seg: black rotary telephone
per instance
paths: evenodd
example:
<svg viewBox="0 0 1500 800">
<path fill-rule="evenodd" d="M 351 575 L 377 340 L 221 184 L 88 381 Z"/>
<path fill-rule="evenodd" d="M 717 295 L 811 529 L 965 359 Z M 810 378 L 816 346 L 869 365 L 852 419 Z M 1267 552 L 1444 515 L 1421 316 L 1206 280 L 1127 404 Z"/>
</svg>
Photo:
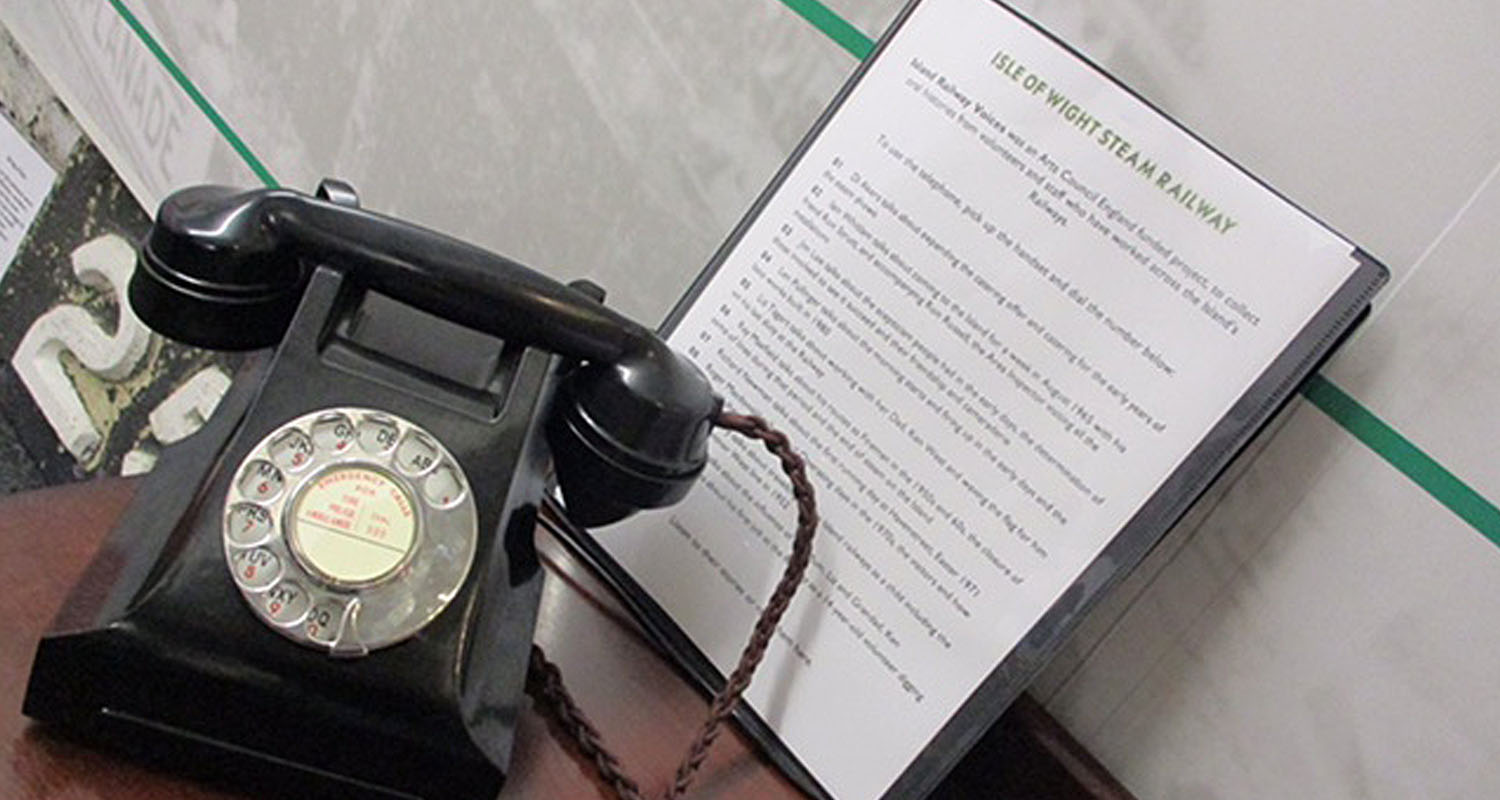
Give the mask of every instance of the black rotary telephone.
<svg viewBox="0 0 1500 800">
<path fill-rule="evenodd" d="M 602 293 L 589 284 L 561 285 L 510 260 L 407 223 L 362 210 L 348 185 L 326 180 L 314 196 L 278 189 L 243 191 L 205 185 L 166 199 L 142 247 L 129 298 L 140 319 L 168 337 L 212 349 L 276 349 L 252 360 L 204 429 L 165 453 L 38 647 L 24 713 L 82 729 L 122 747 L 201 765 L 209 772 L 289 796 L 493 798 L 503 780 L 520 706 L 542 578 L 531 537 L 551 468 L 572 520 L 589 527 L 679 500 L 704 468 L 708 434 L 721 403 L 700 372 L 648 330 L 601 305 Z"/>
</svg>

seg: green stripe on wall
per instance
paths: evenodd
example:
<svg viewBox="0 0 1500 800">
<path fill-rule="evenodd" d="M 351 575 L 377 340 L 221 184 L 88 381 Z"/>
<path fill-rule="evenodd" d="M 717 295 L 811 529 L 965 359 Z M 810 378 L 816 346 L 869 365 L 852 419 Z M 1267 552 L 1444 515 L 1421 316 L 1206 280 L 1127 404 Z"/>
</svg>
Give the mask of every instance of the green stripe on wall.
<svg viewBox="0 0 1500 800">
<path fill-rule="evenodd" d="M 1354 399 L 1320 374 L 1314 374 L 1303 386 L 1302 393 L 1309 401 L 1413 482 L 1495 544 L 1500 545 L 1500 510 L 1481 495 Z"/>
<path fill-rule="evenodd" d="M 157 41 L 138 19 L 124 4 L 123 0 L 110 0 L 112 6 L 142 42 L 214 126 L 258 178 L 268 187 L 277 187 L 278 183 L 264 166 L 165 51 Z"/>
<path fill-rule="evenodd" d="M 818 0 L 780 0 L 784 5 L 798 14 L 856 58 L 862 60 L 867 57 L 874 47 L 874 41 Z"/>
</svg>

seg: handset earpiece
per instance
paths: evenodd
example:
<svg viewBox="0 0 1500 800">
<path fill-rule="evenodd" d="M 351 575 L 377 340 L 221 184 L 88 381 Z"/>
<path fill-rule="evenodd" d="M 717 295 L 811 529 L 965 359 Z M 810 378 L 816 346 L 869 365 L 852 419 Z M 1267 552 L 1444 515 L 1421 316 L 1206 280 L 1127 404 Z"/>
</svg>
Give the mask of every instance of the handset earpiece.
<svg viewBox="0 0 1500 800">
<path fill-rule="evenodd" d="M 619 521 L 638 510 L 669 505 L 681 499 L 706 465 L 708 437 L 723 405 L 700 370 L 657 339 L 651 337 L 645 350 L 611 363 L 595 362 L 574 367 L 561 382 L 548 423 L 548 438 L 553 454 L 556 477 L 570 522 L 583 527 L 596 527 Z M 583 279 L 569 284 L 594 303 L 603 303 L 604 289 Z"/>
<path fill-rule="evenodd" d="M 707 440 L 723 403 L 697 368 L 657 339 L 657 346 L 612 362 L 591 362 L 576 367 L 560 384 L 547 430 L 559 485 L 570 520 L 584 528 L 613 523 L 640 509 L 667 506 L 682 499 L 707 462 Z"/>
<path fill-rule="evenodd" d="M 166 198 L 143 245 L 128 295 L 136 313 L 148 326 L 172 338 L 213 349 L 247 349 L 274 345 L 284 336 L 315 264 L 340 268 L 361 285 L 479 331 L 560 354 L 575 362 L 559 386 L 547 432 L 569 517 L 589 527 L 615 521 L 638 509 L 667 505 L 681 498 L 705 466 L 708 434 L 722 404 L 701 372 L 646 328 L 609 309 L 583 291 L 563 285 L 506 258 L 415 225 L 360 209 L 351 187 L 326 181 L 315 197 L 284 189 L 237 190 L 215 186 L 190 187 Z"/>
<path fill-rule="evenodd" d="M 201 347 L 219 350 L 241 350 L 272 346 L 282 338 L 306 286 L 308 271 L 302 259 L 284 253 L 278 235 L 244 201 L 245 191 L 209 184 L 178 191 L 164 201 L 141 247 L 127 294 L 134 312 L 152 329 L 172 339 Z"/>
<path fill-rule="evenodd" d="M 286 237 L 269 213 L 268 191 L 249 192 L 224 186 L 204 185 L 181 190 L 164 201 L 138 254 L 138 266 L 129 285 L 129 299 L 138 316 L 157 332 L 184 343 L 216 350 L 241 350 L 272 346 L 281 340 L 299 303 L 310 273 L 307 261 L 287 248 Z M 343 181 L 324 179 L 316 189 L 316 198 L 335 206 L 357 209 L 360 203 L 353 187 Z"/>
</svg>

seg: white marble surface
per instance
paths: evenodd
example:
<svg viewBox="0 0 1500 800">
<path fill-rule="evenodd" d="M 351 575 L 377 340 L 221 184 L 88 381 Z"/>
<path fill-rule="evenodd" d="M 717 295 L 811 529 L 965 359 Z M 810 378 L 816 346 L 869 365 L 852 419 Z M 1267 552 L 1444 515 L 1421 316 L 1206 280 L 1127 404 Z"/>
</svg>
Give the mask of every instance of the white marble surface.
<svg viewBox="0 0 1500 800">
<path fill-rule="evenodd" d="M 502 252 L 562 278 L 592 276 L 607 288 L 618 307 L 654 322 L 693 277 L 855 64 L 811 27 L 776 3 L 680 2 L 580 4 L 546 0 L 506 3 L 235 3 L 130 4 L 243 140 L 282 184 L 309 190 L 325 174 L 354 182 L 367 207 L 404 216 Z M 103 59 L 76 56 L 77 49 L 109 49 L 120 23 L 103 2 L 9 3 L 3 19 L 55 77 Z M 127 183 L 151 207 L 172 187 L 195 179 L 249 185 L 256 180 L 223 141 L 214 137 L 206 164 L 185 166 L 181 174 L 126 168 Z M 120 91 L 90 92 L 111 81 L 86 75 L 54 82 L 74 86 L 72 104 L 115 162 L 129 162 L 129 134 L 112 125 Z"/>
<path fill-rule="evenodd" d="M 281 182 L 308 189 L 325 173 L 352 179 L 370 207 L 404 215 L 507 253 L 561 277 L 594 276 L 621 308 L 657 320 L 728 231 L 855 64 L 845 52 L 775 0 L 590 4 L 543 0 L 503 3 L 132 2 L 134 8 Z M 1500 627 L 1500 551 L 1310 406 L 1299 407 L 1272 438 L 1100 608 L 1034 689 L 1141 798 L 1484 797 L 1500 795 Z M 1373 320 L 1327 373 L 1341 386 L 1491 499 L 1500 496 L 1497 438 L 1493 252 L 1500 250 L 1500 193 L 1490 181 L 1500 158 L 1500 7 L 1486 0 L 1205 2 L 1028 0 L 1017 5 L 1241 163 L 1384 260 L 1396 275 Z M 161 164 L 139 143 L 146 118 L 129 104 L 137 62 L 110 49 L 114 18 L 101 0 L 48 4 L 3 0 L 0 13 L 148 205 L 172 184 L 204 179 L 247 184 L 255 178 L 210 129 L 202 153 L 188 143 Z M 831 0 L 830 6 L 873 36 L 900 8 L 893 0 Z M 184 141 L 203 135 L 203 119 L 181 114 Z"/>
<path fill-rule="evenodd" d="M 1495 457 L 1496 442 L 1500 442 L 1500 415 L 1495 412 L 1500 395 L 1500 350 L 1496 346 L 1500 323 L 1494 311 L 1500 294 L 1500 271 L 1495 270 L 1500 213 L 1500 184 L 1491 172 L 1481 189 L 1444 237 L 1437 241 L 1385 310 L 1378 325 L 1370 326 L 1328 371 L 1329 377 L 1472 486 L 1491 500 L 1500 499 L 1500 470 Z"/>
<path fill-rule="evenodd" d="M 1304 405 L 1210 518 L 1162 571 L 1049 705 L 1133 791 L 1151 798 L 1346 798 L 1489 797 L 1500 784 L 1500 733 L 1492 723 L 1500 711 L 1500 697 L 1493 688 L 1500 635 L 1492 621 L 1500 606 L 1500 559 L 1487 542 L 1311 408 Z"/>
</svg>

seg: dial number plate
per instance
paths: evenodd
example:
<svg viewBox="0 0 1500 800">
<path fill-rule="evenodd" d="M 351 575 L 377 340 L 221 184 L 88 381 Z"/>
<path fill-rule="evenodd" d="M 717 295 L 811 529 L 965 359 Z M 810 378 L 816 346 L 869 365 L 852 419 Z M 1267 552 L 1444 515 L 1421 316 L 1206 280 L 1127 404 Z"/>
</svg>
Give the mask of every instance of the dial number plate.
<svg viewBox="0 0 1500 800">
<path fill-rule="evenodd" d="M 365 408 L 329 408 L 295 418 L 263 437 L 238 467 L 223 509 L 223 547 L 232 577 L 251 610 L 271 628 L 297 642 L 338 655 L 359 655 L 406 639 L 432 620 L 458 591 L 472 565 L 477 539 L 477 514 L 472 492 L 460 465 L 438 440 L 415 424 L 387 413 Z"/>
</svg>

